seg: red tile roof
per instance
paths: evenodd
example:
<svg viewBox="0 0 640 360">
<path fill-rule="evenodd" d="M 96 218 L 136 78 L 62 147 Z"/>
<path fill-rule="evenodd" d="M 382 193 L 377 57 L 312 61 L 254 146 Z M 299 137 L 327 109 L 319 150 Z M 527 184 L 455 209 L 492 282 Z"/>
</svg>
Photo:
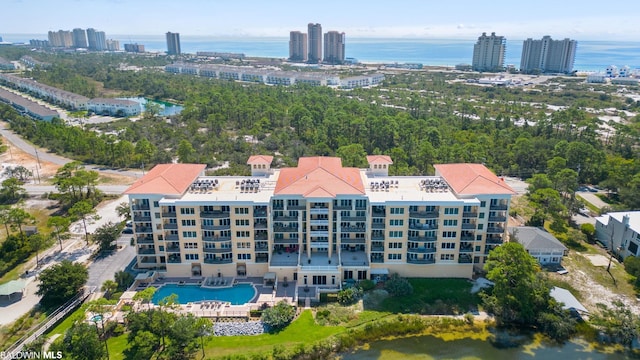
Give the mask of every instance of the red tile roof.
<svg viewBox="0 0 640 360">
<path fill-rule="evenodd" d="M 254 156 L 250 156 L 247 162 L 248 165 L 255 164 L 264 164 L 268 165 L 272 163 L 273 159 L 273 156 L 263 155 L 252 155 Z"/>
<path fill-rule="evenodd" d="M 285 168 L 281 169 L 274 193 L 276 195 L 301 195 L 305 197 L 334 197 L 338 195 L 354 194 L 361 195 L 365 194 L 364 185 L 358 168 L 346 168 L 342 167 L 341 159 L 336 157 L 305 157 L 299 159 L 298 167 L 294 168 Z"/>
<path fill-rule="evenodd" d="M 159 164 L 149 171 L 146 175 L 139 179 L 126 190 L 124 194 L 152 194 L 179 195 L 184 193 L 187 189 L 197 178 L 207 166 L 203 164 Z"/>
<path fill-rule="evenodd" d="M 393 164 L 393 161 L 392 161 L 390 156 L 386 155 L 370 155 L 366 157 L 369 164 Z"/>
<path fill-rule="evenodd" d="M 514 190 L 482 164 L 438 164 L 434 166 L 436 170 L 436 175 L 442 176 L 452 189 L 458 194 L 468 195 L 479 194 L 516 194 Z"/>
</svg>

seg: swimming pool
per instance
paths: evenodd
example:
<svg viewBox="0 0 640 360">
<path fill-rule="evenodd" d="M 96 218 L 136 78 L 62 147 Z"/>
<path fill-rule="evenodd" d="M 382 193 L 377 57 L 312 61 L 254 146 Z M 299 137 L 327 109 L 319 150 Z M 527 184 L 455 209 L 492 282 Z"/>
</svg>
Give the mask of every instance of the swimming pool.
<svg viewBox="0 0 640 360">
<path fill-rule="evenodd" d="M 216 300 L 229 302 L 234 305 L 239 305 L 247 303 L 255 296 L 256 291 L 252 284 L 240 284 L 230 287 L 213 289 L 209 288 L 203 288 L 198 285 L 179 285 L 169 284 L 161 287 L 156 291 L 152 299 L 153 303 L 156 304 L 164 298 L 173 294 L 178 295 L 178 303 L 185 304 L 189 302 L 207 301 Z"/>
</svg>

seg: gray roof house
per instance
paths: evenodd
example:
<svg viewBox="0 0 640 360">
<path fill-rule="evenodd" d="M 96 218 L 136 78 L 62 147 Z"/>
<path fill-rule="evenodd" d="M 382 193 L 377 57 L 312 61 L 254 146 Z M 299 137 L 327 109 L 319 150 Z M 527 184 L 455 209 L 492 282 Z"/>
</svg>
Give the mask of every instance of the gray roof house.
<svg viewBox="0 0 640 360">
<path fill-rule="evenodd" d="M 512 241 L 515 239 L 518 243 L 522 244 L 529 254 L 536 258 L 541 265 L 547 265 L 560 264 L 563 256 L 567 253 L 568 249 L 556 238 L 551 234 L 542 229 L 535 227 L 511 227 L 508 229 Z"/>
</svg>

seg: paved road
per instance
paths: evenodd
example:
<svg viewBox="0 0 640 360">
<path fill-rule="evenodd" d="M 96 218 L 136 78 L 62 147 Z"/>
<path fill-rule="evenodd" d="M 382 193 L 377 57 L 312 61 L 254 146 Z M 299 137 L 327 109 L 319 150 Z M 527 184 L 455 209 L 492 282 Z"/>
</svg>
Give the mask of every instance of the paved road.
<svg viewBox="0 0 640 360">
<path fill-rule="evenodd" d="M 597 196 L 596 197 L 596 193 L 590 192 L 586 192 L 582 191 L 580 192 L 576 192 L 576 194 L 580 196 L 590 203 L 599 208 L 600 209 L 609 206 L 607 203 L 602 200 Z"/>
<path fill-rule="evenodd" d="M 57 192 L 56 186 L 42 185 L 36 185 L 28 184 L 23 186 L 29 195 L 41 195 L 45 193 Z M 118 195 L 123 193 L 129 186 L 127 185 L 98 185 L 97 188 L 106 194 L 114 195 Z"/>
<path fill-rule="evenodd" d="M 89 267 L 89 278 L 87 282 L 87 286 L 98 286 L 98 291 L 105 280 L 114 280 L 114 273 L 121 270 L 124 270 L 135 257 L 135 251 L 134 247 L 130 245 L 131 234 L 127 236 L 123 236 L 117 241 L 119 250 L 107 256 L 98 258 L 93 261 Z"/>
<path fill-rule="evenodd" d="M 50 162 L 59 165 L 63 165 L 72 161 L 73 160 L 48 152 L 46 149 L 38 148 L 32 144 L 24 140 L 13 132 L 5 128 L 6 124 L 4 122 L 0 122 L 0 134 L 10 142 L 23 151 L 31 155 L 40 159 L 40 160 Z M 105 173 L 114 174 L 138 178 L 142 176 L 142 172 L 138 171 L 111 169 L 93 165 L 85 165 L 85 168 Z"/>
</svg>

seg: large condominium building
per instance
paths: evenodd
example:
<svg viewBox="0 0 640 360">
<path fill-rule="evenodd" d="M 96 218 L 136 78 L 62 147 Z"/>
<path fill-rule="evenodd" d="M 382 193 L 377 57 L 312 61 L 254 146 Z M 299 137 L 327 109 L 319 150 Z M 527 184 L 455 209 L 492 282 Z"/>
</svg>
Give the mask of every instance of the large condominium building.
<svg viewBox="0 0 640 360">
<path fill-rule="evenodd" d="M 106 40 L 106 36 L 105 32 L 101 31 L 97 31 L 91 27 L 86 30 L 88 45 L 88 50 L 103 51 L 107 49 Z"/>
<path fill-rule="evenodd" d="M 369 169 L 342 167 L 341 159 L 332 157 L 315 157 L 299 158 L 298 167 L 271 169 L 272 156 L 255 155 L 249 158 L 252 176 L 221 177 L 204 175 L 205 165 L 187 164 L 159 164 L 127 190 L 133 219 L 138 268 L 160 271 L 167 277 L 257 277 L 266 275 L 301 286 L 335 289 L 349 279 L 370 279 L 394 273 L 409 277 L 449 277 L 470 278 L 476 270 L 480 270 L 489 251 L 502 243 L 505 238 L 507 217 L 512 189 L 481 164 L 436 164 L 436 176 L 401 177 L 389 176 L 388 170 L 393 161 L 387 156 L 368 156 Z"/>
<path fill-rule="evenodd" d="M 84 29 L 78 28 L 76 28 L 72 30 L 73 36 L 73 47 L 78 48 L 87 48 L 88 46 L 86 32 Z"/>
<path fill-rule="evenodd" d="M 572 73 L 575 59 L 577 45 L 577 41 L 568 39 L 560 40 L 552 40 L 550 36 L 545 36 L 540 40 L 535 40 L 530 38 L 524 41 L 521 59 L 520 71 L 527 73 L 543 72 L 562 73 Z"/>
<path fill-rule="evenodd" d="M 474 46 L 472 65 L 472 69 L 475 71 L 500 71 L 504 69 L 504 59 L 506 48 L 506 39 L 502 36 L 497 36 L 493 32 L 489 37 L 484 32 L 478 39 L 477 43 Z"/>
<path fill-rule="evenodd" d="M 111 51 L 119 51 L 120 49 L 120 45 L 118 40 L 108 39 L 106 41 L 106 50 Z"/>
<path fill-rule="evenodd" d="M 306 62 L 308 58 L 307 41 L 307 34 L 299 31 L 290 31 L 289 52 L 289 60 L 295 62 Z"/>
<path fill-rule="evenodd" d="M 322 62 L 330 64 L 340 64 L 344 63 L 345 57 L 345 33 L 336 31 L 330 31 L 324 34 L 324 58 Z"/>
<path fill-rule="evenodd" d="M 316 24 L 310 23 L 308 25 L 308 63 L 317 63 L 321 62 L 322 58 L 322 29 L 321 24 L 317 23 Z"/>
<path fill-rule="evenodd" d="M 73 37 L 70 31 L 59 30 L 58 32 L 50 31 L 48 33 L 48 38 L 49 42 L 52 47 L 62 47 L 69 48 L 73 46 Z"/>
<path fill-rule="evenodd" d="M 180 38 L 179 33 L 174 33 L 168 32 L 166 33 L 167 49 L 167 54 L 170 55 L 181 55 Z"/>
</svg>

